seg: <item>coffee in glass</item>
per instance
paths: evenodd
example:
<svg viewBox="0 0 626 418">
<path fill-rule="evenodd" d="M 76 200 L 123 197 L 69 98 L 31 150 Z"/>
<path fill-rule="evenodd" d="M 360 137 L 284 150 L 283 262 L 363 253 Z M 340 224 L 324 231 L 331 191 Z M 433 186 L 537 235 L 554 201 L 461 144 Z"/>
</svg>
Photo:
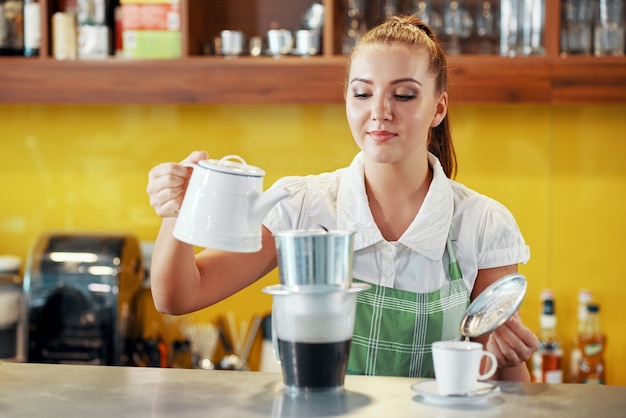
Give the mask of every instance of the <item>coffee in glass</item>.
<svg viewBox="0 0 626 418">
<path fill-rule="evenodd" d="M 343 389 L 354 325 L 357 292 L 370 288 L 368 284 L 353 284 L 350 288 L 342 289 L 335 286 L 307 286 L 291 287 L 280 285 L 266 287 L 263 291 L 273 296 L 272 320 L 272 335 L 276 356 L 281 365 L 285 388 L 294 391 L 334 391 Z"/>
</svg>

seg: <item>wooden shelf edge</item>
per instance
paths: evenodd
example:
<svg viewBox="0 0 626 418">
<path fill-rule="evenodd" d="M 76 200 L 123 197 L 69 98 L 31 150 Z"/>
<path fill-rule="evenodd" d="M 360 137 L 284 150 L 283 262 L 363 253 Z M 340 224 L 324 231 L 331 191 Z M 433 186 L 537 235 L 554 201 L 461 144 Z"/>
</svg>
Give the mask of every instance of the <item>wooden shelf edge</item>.
<svg viewBox="0 0 626 418">
<path fill-rule="evenodd" d="M 66 61 L 44 60 L 34 63 L 26 59 L 12 59 L 0 60 L 0 103 L 45 104 L 51 103 L 84 104 L 239 103 L 329 103 L 342 101 L 345 60 L 341 58 L 334 59 L 311 57 L 303 64 L 305 58 L 291 57 L 276 59 L 270 57 L 225 59 L 221 58 L 194 57 L 174 60 L 130 60 Z"/>
<path fill-rule="evenodd" d="M 218 57 L 194 57 L 172 60 L 96 60 L 58 61 L 50 59 L 0 58 L 0 103 L 23 104 L 180 104 L 194 103 L 215 104 L 304 104 L 343 103 L 346 57 L 339 56 L 306 58 L 296 57 L 271 58 L 267 57 L 241 57 L 230 59 Z M 449 70 L 450 100 L 452 104 L 495 104 L 518 103 L 549 104 L 588 104 L 595 103 L 626 104 L 626 58 L 569 57 L 565 59 L 543 57 L 509 58 L 493 56 L 463 56 L 448 58 Z"/>
<path fill-rule="evenodd" d="M 550 103 L 550 74 L 545 58 L 539 57 L 518 58 L 514 59 L 505 57 L 475 55 L 477 56 L 448 57 L 449 75 L 449 94 L 451 103 L 470 104 L 532 103 L 543 104 Z"/>
<path fill-rule="evenodd" d="M 626 104 L 626 59 L 619 57 L 569 57 L 567 58 L 555 58 L 550 62 L 552 85 L 552 104 L 580 104 L 591 103 Z"/>
</svg>

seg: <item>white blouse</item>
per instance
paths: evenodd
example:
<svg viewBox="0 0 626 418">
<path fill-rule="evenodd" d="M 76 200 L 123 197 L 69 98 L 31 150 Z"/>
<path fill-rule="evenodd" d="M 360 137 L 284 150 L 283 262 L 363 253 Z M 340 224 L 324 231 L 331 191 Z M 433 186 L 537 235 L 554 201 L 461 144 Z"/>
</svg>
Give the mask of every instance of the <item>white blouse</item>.
<svg viewBox="0 0 626 418">
<path fill-rule="evenodd" d="M 266 217 L 264 224 L 271 232 L 317 228 L 338 229 L 355 231 L 353 277 L 372 283 L 420 293 L 435 291 L 448 280 L 448 255 L 445 249 L 447 238 L 451 234 L 452 246 L 468 289 L 472 289 L 479 269 L 491 268 L 526 262 L 530 259 L 530 252 L 510 211 L 498 202 L 446 177 L 439 160 L 429 153 L 429 164 L 433 171 L 433 179 L 421 209 L 409 227 L 397 242 L 386 242 L 374 221 L 369 206 L 364 183 L 363 156 L 360 152 L 349 166 L 332 172 L 306 176 L 293 176 L 280 179 L 271 187 L 284 187 L 292 192 L 292 196 L 279 202 Z"/>
</svg>

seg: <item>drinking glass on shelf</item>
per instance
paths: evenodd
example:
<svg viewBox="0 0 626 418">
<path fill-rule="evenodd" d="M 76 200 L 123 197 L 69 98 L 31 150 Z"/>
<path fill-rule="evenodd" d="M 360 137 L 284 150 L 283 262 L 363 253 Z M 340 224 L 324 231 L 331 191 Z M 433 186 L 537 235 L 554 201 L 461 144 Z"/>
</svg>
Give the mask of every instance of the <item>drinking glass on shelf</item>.
<svg viewBox="0 0 626 418">
<path fill-rule="evenodd" d="M 541 55 L 545 53 L 544 40 L 545 14 L 545 0 L 500 0 L 500 55 L 506 56 L 531 55 Z"/>
<path fill-rule="evenodd" d="M 364 12 L 365 0 L 347 0 L 346 19 L 346 23 L 343 41 L 342 50 L 343 54 L 350 54 L 352 50 L 361 37 L 367 30 L 365 16 Z"/>
<path fill-rule="evenodd" d="M 521 43 L 523 55 L 539 55 L 544 54 L 545 50 L 543 43 L 544 39 L 545 13 L 545 0 L 523 0 L 521 4 L 520 14 L 521 18 Z"/>
<path fill-rule="evenodd" d="M 413 0 L 410 8 L 409 12 L 413 13 L 421 20 L 429 26 L 440 37 L 443 26 L 443 22 L 442 17 L 435 5 L 433 5 L 431 1 L 423 0 Z"/>
<path fill-rule="evenodd" d="M 475 27 L 476 33 L 480 40 L 479 45 L 479 53 L 484 54 L 492 54 L 494 51 L 494 45 L 497 35 L 497 19 L 495 7 L 490 1 L 482 1 L 477 7 L 475 19 Z"/>
<path fill-rule="evenodd" d="M 610 55 L 611 56 L 620 56 L 624 55 L 624 0 L 598 0 L 598 10 L 594 36 L 594 52 L 596 56 Z"/>
<path fill-rule="evenodd" d="M 443 18 L 443 29 L 445 34 L 448 38 L 447 53 L 451 55 L 456 55 L 461 54 L 462 50 L 460 40 L 468 37 L 471 35 L 474 22 L 472 17 L 465 5 L 458 1 L 454 0 L 448 2 L 444 5 Z"/>
<path fill-rule="evenodd" d="M 383 15 L 386 19 L 387 18 L 391 17 L 397 14 L 399 10 L 398 7 L 399 0 L 384 0 L 383 7 Z"/>
<path fill-rule="evenodd" d="M 519 22 L 520 24 L 520 5 L 521 0 L 500 0 L 500 55 L 505 56 L 515 56 L 520 54 L 520 46 L 521 32 Z"/>
<path fill-rule="evenodd" d="M 593 18 L 592 0 L 563 0 L 562 7 L 563 24 L 561 30 L 561 51 L 565 54 L 578 54 L 587 55 L 591 53 L 592 43 L 592 16 Z"/>
</svg>

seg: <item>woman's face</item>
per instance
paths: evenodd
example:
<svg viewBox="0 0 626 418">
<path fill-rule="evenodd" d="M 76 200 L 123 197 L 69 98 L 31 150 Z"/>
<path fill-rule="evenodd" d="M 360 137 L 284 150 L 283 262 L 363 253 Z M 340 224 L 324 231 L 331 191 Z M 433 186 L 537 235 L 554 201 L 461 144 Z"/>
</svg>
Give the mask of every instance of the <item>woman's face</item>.
<svg viewBox="0 0 626 418">
<path fill-rule="evenodd" d="M 367 158 L 375 162 L 392 164 L 425 159 L 428 148 L 428 137 L 430 129 L 440 123 L 447 111 L 447 93 L 439 94 L 435 93 L 435 81 L 428 71 L 428 58 L 426 52 L 401 46 L 392 46 L 377 44 L 362 46 L 353 58 L 348 79 L 346 98 L 346 109 L 347 117 L 354 139 Z"/>
</svg>

